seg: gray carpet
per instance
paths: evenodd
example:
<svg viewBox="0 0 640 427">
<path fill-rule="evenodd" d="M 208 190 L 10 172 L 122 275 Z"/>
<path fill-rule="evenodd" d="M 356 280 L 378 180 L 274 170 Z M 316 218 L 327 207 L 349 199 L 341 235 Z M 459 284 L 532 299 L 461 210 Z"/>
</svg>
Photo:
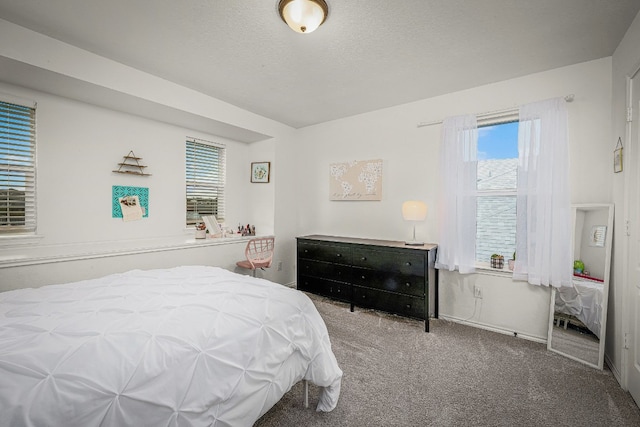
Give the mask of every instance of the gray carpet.
<svg viewBox="0 0 640 427">
<path fill-rule="evenodd" d="M 640 410 L 629 394 L 623 391 L 609 370 L 599 371 L 551 352 L 543 344 L 441 320 L 431 320 L 431 333 L 425 333 L 423 322 L 356 308 L 356 312 L 350 313 L 348 305 L 310 295 L 327 325 L 334 352 L 344 374 L 340 399 L 337 408 L 328 414 L 315 412 L 320 389 L 310 384 L 310 409 L 303 408 L 303 383 L 298 383 L 266 414 L 256 423 L 255 427 L 286 426 L 599 426 L 640 426 Z"/>
</svg>

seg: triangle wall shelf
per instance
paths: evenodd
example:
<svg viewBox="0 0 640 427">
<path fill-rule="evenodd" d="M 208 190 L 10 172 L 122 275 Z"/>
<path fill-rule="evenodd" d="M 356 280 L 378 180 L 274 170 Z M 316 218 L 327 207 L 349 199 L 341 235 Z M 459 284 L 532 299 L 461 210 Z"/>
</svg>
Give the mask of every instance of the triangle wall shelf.
<svg viewBox="0 0 640 427">
<path fill-rule="evenodd" d="M 114 173 L 121 173 L 142 176 L 149 176 L 152 174 L 145 173 L 145 168 L 148 166 L 140 164 L 141 157 L 136 157 L 133 151 L 131 151 L 125 156 L 123 156 L 123 161 L 117 164 L 119 165 L 118 170 L 113 170 Z"/>
</svg>

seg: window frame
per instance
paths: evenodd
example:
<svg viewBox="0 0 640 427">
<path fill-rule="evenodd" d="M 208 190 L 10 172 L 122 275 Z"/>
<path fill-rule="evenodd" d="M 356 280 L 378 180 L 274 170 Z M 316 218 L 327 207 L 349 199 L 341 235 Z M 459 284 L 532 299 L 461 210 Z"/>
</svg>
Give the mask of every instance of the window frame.
<svg viewBox="0 0 640 427">
<path fill-rule="evenodd" d="M 6 203 L 7 213 L 12 202 L 21 201 L 9 196 L 9 191 L 12 183 L 16 183 L 16 178 L 24 173 L 24 205 L 23 224 L 16 225 L 0 224 L 0 235 L 3 241 L 10 238 L 18 238 L 34 236 L 37 230 L 37 170 L 36 115 L 37 103 L 32 101 L 5 94 L 0 92 L 0 151 L 3 156 L 19 158 L 19 161 L 13 162 L 0 163 L 0 183 L 6 187 L 7 195 L 0 200 L 0 205 Z M 12 113 L 17 114 L 18 120 L 11 120 L 8 115 Z M 19 143 L 28 141 L 28 145 Z M 8 212 L 6 216 L 7 222 L 9 217 Z"/>
<path fill-rule="evenodd" d="M 187 137 L 185 144 L 185 225 L 190 227 L 197 223 L 202 221 L 202 215 L 214 215 L 220 222 L 224 221 L 225 209 L 226 165 L 226 145 L 195 138 Z M 216 207 L 212 211 L 204 210 L 199 211 L 197 206 L 190 205 L 189 199 L 199 195 L 215 195 L 217 200 Z M 190 179 L 189 173 L 196 173 L 195 179 Z M 190 218 L 194 212 L 198 214 L 198 218 Z M 202 156 L 210 156 L 211 162 Z"/>
</svg>

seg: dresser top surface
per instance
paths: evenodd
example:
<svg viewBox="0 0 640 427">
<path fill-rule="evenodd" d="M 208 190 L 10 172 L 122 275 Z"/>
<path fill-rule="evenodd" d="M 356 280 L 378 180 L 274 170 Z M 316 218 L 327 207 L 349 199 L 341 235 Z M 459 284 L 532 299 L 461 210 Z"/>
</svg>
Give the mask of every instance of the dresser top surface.
<svg viewBox="0 0 640 427">
<path fill-rule="evenodd" d="M 298 239 L 314 240 L 318 241 L 342 243 L 365 245 L 416 250 L 430 251 L 437 248 L 437 244 L 430 243 L 426 243 L 422 245 L 408 245 L 403 241 L 382 240 L 374 239 L 359 238 L 340 236 L 316 235 L 308 235 L 306 236 L 299 236 Z"/>
</svg>

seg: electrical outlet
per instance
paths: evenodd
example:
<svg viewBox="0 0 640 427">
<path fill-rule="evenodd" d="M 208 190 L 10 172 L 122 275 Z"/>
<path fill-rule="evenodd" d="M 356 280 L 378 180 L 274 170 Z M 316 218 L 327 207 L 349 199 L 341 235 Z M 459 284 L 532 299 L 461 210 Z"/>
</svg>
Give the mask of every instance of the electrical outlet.
<svg viewBox="0 0 640 427">
<path fill-rule="evenodd" d="M 474 286 L 474 297 L 477 298 L 482 299 L 482 288 L 481 288 L 478 286 Z"/>
<path fill-rule="evenodd" d="M 283 265 L 282 261 L 279 261 L 277 265 L 277 271 L 282 271 L 282 267 Z"/>
</svg>

